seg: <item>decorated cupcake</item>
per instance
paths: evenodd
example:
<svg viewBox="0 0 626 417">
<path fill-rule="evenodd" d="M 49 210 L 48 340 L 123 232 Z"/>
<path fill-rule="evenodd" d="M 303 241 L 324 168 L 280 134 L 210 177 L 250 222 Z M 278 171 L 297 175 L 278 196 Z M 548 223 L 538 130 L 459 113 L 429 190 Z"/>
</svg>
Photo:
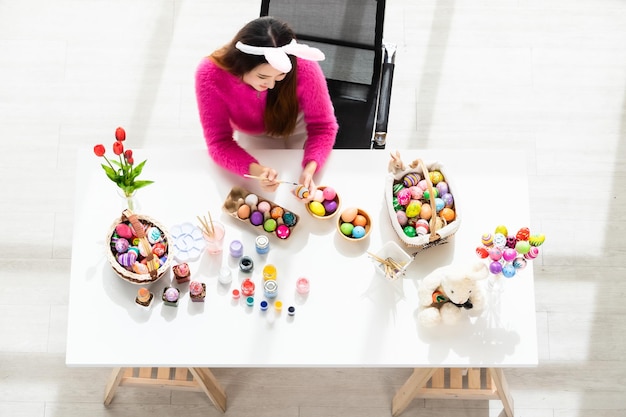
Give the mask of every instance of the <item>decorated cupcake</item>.
<svg viewBox="0 0 626 417">
<path fill-rule="evenodd" d="M 191 281 L 189 285 L 190 298 L 192 302 L 203 302 L 205 298 L 206 294 L 206 284 L 196 281 Z"/>
<path fill-rule="evenodd" d="M 182 263 L 175 265 L 172 269 L 175 277 L 178 284 L 184 283 L 190 281 L 190 272 L 189 267 L 187 263 Z"/>
<path fill-rule="evenodd" d="M 173 287 L 167 287 L 163 289 L 162 300 L 163 301 L 165 305 L 176 307 L 178 306 L 178 302 L 179 300 L 180 294 L 179 290 Z"/>
</svg>

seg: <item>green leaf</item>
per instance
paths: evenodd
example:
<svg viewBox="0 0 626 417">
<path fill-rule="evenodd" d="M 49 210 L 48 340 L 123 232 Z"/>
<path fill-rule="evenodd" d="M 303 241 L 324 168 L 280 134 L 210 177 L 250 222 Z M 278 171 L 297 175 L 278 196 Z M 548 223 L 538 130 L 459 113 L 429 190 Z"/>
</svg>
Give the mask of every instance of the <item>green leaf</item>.
<svg viewBox="0 0 626 417">
<path fill-rule="evenodd" d="M 105 172 L 108 178 L 117 183 L 118 181 L 118 177 L 116 171 L 111 168 L 110 166 L 103 164 L 101 165 Z"/>
<path fill-rule="evenodd" d="M 153 183 L 154 183 L 154 181 L 148 180 L 139 180 L 134 183 L 134 189 L 137 189 L 142 188 Z"/>
</svg>

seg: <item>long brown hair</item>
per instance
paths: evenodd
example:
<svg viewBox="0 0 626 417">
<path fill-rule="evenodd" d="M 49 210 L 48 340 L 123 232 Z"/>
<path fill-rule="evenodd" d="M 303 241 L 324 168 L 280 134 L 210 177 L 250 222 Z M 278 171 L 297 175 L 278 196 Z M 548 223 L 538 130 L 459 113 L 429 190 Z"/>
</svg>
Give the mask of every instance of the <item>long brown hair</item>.
<svg viewBox="0 0 626 417">
<path fill-rule="evenodd" d="M 271 17 L 261 17 L 250 22 L 241 29 L 229 44 L 215 51 L 210 57 L 215 63 L 235 76 L 241 77 L 259 65 L 268 63 L 264 56 L 247 54 L 237 49 L 234 45 L 239 41 L 250 46 L 269 47 L 278 47 L 286 45 L 295 38 L 295 33 L 286 23 Z M 273 89 L 268 90 L 264 119 L 265 127 L 268 134 L 284 138 L 294 132 L 299 111 L 299 107 L 296 94 L 297 76 L 297 59 L 293 56 L 289 55 L 292 65 L 292 70 L 288 72 L 283 80 L 276 83 Z"/>
</svg>

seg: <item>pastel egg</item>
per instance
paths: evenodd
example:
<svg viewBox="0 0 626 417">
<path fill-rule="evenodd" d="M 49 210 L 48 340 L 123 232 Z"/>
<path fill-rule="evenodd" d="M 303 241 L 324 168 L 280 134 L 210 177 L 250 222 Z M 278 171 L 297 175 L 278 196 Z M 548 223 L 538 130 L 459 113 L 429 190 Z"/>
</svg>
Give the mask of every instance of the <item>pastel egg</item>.
<svg viewBox="0 0 626 417">
<path fill-rule="evenodd" d="M 282 217 L 284 224 L 288 226 L 289 227 L 293 227 L 297 223 L 297 219 L 295 215 L 291 212 L 285 212 Z"/>
<path fill-rule="evenodd" d="M 364 227 L 359 225 L 356 226 L 355 225 L 352 231 L 352 237 L 357 239 L 362 238 L 365 234 L 366 232 Z"/>
<path fill-rule="evenodd" d="M 284 213 L 284 209 L 282 207 L 276 206 L 277 207 L 272 208 L 270 214 L 273 219 L 277 219 L 282 217 Z"/>
<path fill-rule="evenodd" d="M 404 186 L 407 187 L 415 186 L 421 180 L 421 176 L 419 174 L 415 173 L 409 173 L 404 176 L 402 181 Z"/>
<path fill-rule="evenodd" d="M 495 233 L 493 239 L 493 245 L 501 249 L 503 249 L 506 245 L 506 236 L 500 233 Z"/>
<path fill-rule="evenodd" d="M 149 242 L 149 243 L 154 244 L 162 240 L 163 237 L 161 231 L 156 227 L 153 226 L 147 229 L 146 235 Z"/>
<path fill-rule="evenodd" d="M 121 237 L 128 239 L 131 239 L 134 235 L 134 233 L 132 229 L 128 224 L 123 223 L 119 224 L 115 227 L 115 229 L 116 233 Z"/>
<path fill-rule="evenodd" d="M 250 216 L 250 221 L 253 225 L 258 226 L 262 224 L 264 220 L 264 217 L 262 212 L 258 211 L 254 211 Z"/>
<path fill-rule="evenodd" d="M 257 210 L 263 213 L 269 212 L 271 209 L 269 202 L 265 201 L 260 201 L 262 202 L 258 203 Z"/>
<path fill-rule="evenodd" d="M 341 216 L 341 220 L 345 222 L 351 223 L 356 217 L 358 213 L 358 209 L 356 208 L 347 208 L 342 212 Z"/>
<path fill-rule="evenodd" d="M 367 223 L 367 221 L 366 217 L 360 214 L 357 214 L 357 215 L 353 221 L 352 223 L 356 226 L 360 226 L 365 227 Z"/>
<path fill-rule="evenodd" d="M 323 191 L 319 189 L 317 189 L 314 194 L 314 196 L 313 200 L 320 202 L 320 203 L 324 201 L 325 198 L 324 195 Z"/>
<path fill-rule="evenodd" d="M 507 278 L 511 278 L 516 274 L 516 270 L 514 266 L 510 264 L 507 264 L 502 267 L 502 275 Z"/>
<path fill-rule="evenodd" d="M 137 258 L 137 254 L 133 251 L 129 251 L 118 255 L 117 259 L 119 264 L 125 267 L 129 267 L 133 265 L 136 262 Z"/>
<path fill-rule="evenodd" d="M 323 191 L 323 198 L 326 200 L 334 200 L 336 196 L 336 191 L 331 187 L 326 187 Z"/>
<path fill-rule="evenodd" d="M 242 204 L 237 211 L 237 217 L 244 220 L 249 218 L 251 213 L 251 209 L 249 205 L 245 204 Z"/>
<path fill-rule="evenodd" d="M 495 247 L 492 247 L 494 248 L 489 249 L 489 257 L 494 261 L 499 261 L 502 257 L 502 252 L 499 248 Z"/>
<path fill-rule="evenodd" d="M 428 184 L 427 180 L 423 179 L 424 180 L 419 181 L 417 185 L 418 187 L 424 191 L 428 189 Z"/>
<path fill-rule="evenodd" d="M 445 193 L 441 195 L 442 200 L 443 200 L 446 207 L 452 208 L 454 201 L 453 195 L 450 193 Z"/>
<path fill-rule="evenodd" d="M 419 226 L 426 228 L 427 232 L 429 231 L 430 227 L 429 223 L 427 220 L 423 219 L 417 219 L 416 222 L 416 227 Z"/>
<path fill-rule="evenodd" d="M 443 199 L 439 198 L 435 198 L 435 204 L 436 212 L 439 213 L 445 206 Z"/>
<path fill-rule="evenodd" d="M 432 210 L 430 204 L 426 203 L 422 204 L 419 214 L 420 217 L 427 220 L 431 218 L 432 214 Z"/>
<path fill-rule="evenodd" d="M 264 230 L 268 232 L 273 232 L 277 227 L 277 223 L 275 219 L 271 218 L 267 220 L 266 220 L 263 225 Z"/>
<path fill-rule="evenodd" d="M 448 184 L 444 181 L 442 181 L 437 184 L 436 185 L 436 186 L 437 191 L 438 189 L 439 195 L 443 195 L 447 193 L 449 193 L 449 189 Z"/>
<path fill-rule="evenodd" d="M 335 212 L 337 210 L 338 206 L 337 202 L 336 201 L 331 199 L 332 200 L 325 200 L 323 203 L 323 205 L 327 214 L 331 214 Z"/>
<path fill-rule="evenodd" d="M 258 203 L 258 196 L 255 194 L 248 194 L 245 198 L 245 204 L 247 204 L 249 206 L 256 206 Z"/>
<path fill-rule="evenodd" d="M 123 253 L 127 251 L 130 245 L 127 239 L 123 238 L 119 238 L 115 243 L 115 250 L 119 253 Z"/>
<path fill-rule="evenodd" d="M 411 193 L 411 198 L 415 200 L 419 200 L 422 199 L 424 190 L 417 186 L 413 186 L 409 188 L 409 189 Z"/>
<path fill-rule="evenodd" d="M 343 234 L 347 236 L 351 236 L 354 228 L 354 226 L 353 224 L 348 222 L 345 222 L 341 224 L 340 229 L 342 233 Z"/>
<path fill-rule="evenodd" d="M 415 231 L 417 235 L 423 235 L 428 234 L 428 227 L 427 229 L 424 225 L 418 224 L 417 224 L 413 227 L 415 227 Z"/>
<path fill-rule="evenodd" d="M 326 211 L 323 204 L 318 201 L 313 200 L 309 204 L 309 208 L 313 214 L 314 214 L 321 217 L 325 215 Z"/>
<path fill-rule="evenodd" d="M 408 217 L 404 211 L 400 210 L 401 211 L 396 212 L 396 216 L 399 224 L 402 226 L 406 226 L 408 222 Z"/>
<path fill-rule="evenodd" d="M 531 248 L 530 244 L 526 241 L 521 240 L 516 243 L 515 249 L 519 254 L 523 255 L 529 252 L 530 248 Z"/>
</svg>

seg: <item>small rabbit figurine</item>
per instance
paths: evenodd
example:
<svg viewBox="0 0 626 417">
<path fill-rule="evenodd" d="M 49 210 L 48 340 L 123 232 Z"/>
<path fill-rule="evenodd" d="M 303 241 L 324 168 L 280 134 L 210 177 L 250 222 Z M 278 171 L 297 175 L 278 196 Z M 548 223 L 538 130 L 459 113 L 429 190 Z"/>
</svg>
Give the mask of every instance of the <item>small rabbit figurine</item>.
<svg viewBox="0 0 626 417">
<path fill-rule="evenodd" d="M 406 167 L 405 166 L 401 159 L 400 153 L 396 149 L 395 153 L 390 153 L 391 159 L 388 166 L 388 171 L 394 174 L 404 171 Z"/>
</svg>

